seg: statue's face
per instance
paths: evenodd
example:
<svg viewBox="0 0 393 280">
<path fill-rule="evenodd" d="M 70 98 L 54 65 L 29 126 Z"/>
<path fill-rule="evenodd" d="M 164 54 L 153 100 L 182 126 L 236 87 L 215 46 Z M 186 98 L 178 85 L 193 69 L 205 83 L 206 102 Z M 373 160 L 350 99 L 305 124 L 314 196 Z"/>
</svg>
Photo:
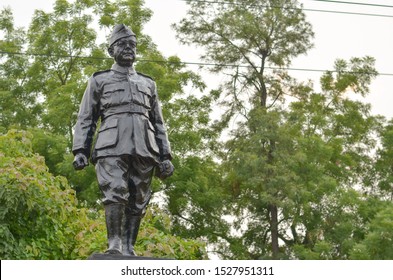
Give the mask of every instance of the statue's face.
<svg viewBox="0 0 393 280">
<path fill-rule="evenodd" d="M 123 38 L 113 44 L 112 49 L 113 50 L 109 50 L 110 54 L 120 66 L 131 66 L 135 60 L 136 54 L 136 43 L 137 45 L 136 39 L 133 35 L 129 37 Z"/>
</svg>

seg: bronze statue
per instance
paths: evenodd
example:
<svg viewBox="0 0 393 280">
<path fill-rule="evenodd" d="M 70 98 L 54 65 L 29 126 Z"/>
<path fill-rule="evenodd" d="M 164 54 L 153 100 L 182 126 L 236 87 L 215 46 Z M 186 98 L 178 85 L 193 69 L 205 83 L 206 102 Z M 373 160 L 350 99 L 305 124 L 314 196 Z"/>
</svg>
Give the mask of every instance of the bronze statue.
<svg viewBox="0 0 393 280">
<path fill-rule="evenodd" d="M 81 103 L 74 135 L 73 150 L 75 157 L 73 164 L 75 169 L 79 170 L 87 166 L 89 156 L 95 166 L 98 183 L 103 195 L 103 202 L 105 210 L 108 244 L 107 253 L 112 254 L 135 255 L 134 247 L 139 229 L 141 219 L 144 215 L 151 196 L 151 182 L 154 174 L 163 179 L 172 175 L 174 168 L 171 162 L 171 151 L 157 93 L 156 85 L 152 78 L 135 71 L 133 65 L 135 60 L 137 43 L 135 34 L 124 23 L 115 26 L 110 38 L 108 51 L 110 55 L 116 62 L 110 70 L 97 72 L 90 78 Z M 101 122 L 93 152 L 90 153 L 97 122 L 101 118 Z"/>
</svg>

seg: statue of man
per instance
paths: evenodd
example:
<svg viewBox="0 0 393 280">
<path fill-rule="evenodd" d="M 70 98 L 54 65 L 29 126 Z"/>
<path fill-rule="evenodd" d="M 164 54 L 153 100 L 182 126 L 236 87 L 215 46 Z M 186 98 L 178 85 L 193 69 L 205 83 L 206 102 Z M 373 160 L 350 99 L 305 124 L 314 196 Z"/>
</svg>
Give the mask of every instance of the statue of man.
<svg viewBox="0 0 393 280">
<path fill-rule="evenodd" d="M 135 34 L 125 24 L 118 24 L 114 28 L 109 40 L 108 52 L 115 62 L 110 70 L 97 72 L 90 78 L 81 103 L 75 130 L 72 150 L 75 156 L 73 164 L 77 171 L 88 165 L 88 159 L 91 155 L 91 160 L 95 166 L 98 183 L 103 196 L 108 240 L 108 248 L 106 253 L 112 254 L 135 255 L 134 247 L 139 229 L 141 219 L 144 215 L 151 196 L 151 182 L 154 174 L 163 179 L 172 175 L 174 168 L 171 162 L 172 156 L 155 83 L 150 77 L 135 71 L 133 65 L 135 60 L 137 43 Z M 91 147 L 96 128 L 96 124 L 100 118 L 101 122 L 94 148 L 91 154 Z"/>
</svg>

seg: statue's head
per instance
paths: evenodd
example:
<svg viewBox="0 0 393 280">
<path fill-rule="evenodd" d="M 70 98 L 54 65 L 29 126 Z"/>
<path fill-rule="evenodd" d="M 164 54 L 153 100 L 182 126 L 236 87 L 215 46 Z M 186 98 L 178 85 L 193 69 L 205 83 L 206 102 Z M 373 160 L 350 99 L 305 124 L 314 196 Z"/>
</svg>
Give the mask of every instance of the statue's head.
<svg viewBox="0 0 393 280">
<path fill-rule="evenodd" d="M 134 63 L 136 55 L 136 46 L 137 44 L 136 37 L 132 30 L 123 24 L 119 24 L 115 26 L 113 31 L 109 39 L 109 45 L 108 52 L 110 56 L 114 58 L 117 63 L 122 66 L 130 66 Z"/>
</svg>

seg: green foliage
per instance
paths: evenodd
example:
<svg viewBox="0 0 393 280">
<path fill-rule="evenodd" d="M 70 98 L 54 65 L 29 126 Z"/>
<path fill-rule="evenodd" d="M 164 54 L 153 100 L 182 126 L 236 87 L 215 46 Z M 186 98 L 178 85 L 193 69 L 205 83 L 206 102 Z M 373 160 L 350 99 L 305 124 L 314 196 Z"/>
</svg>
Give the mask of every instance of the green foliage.
<svg viewBox="0 0 393 280">
<path fill-rule="evenodd" d="M 99 0 L 95 1 L 94 8 L 95 13 L 100 17 L 99 22 L 100 26 L 110 28 L 118 23 L 123 23 L 130 27 L 136 35 L 138 39 L 142 42 L 142 49 L 147 48 L 143 44 L 151 40 L 141 32 L 144 24 L 151 18 L 152 14 L 151 10 L 144 7 L 144 0 L 119 0 L 115 1 L 103 0 Z"/>
<path fill-rule="evenodd" d="M 212 126 L 214 133 L 221 133 L 233 117 L 239 114 L 250 123 L 241 125 L 227 146 L 228 154 L 219 150 L 221 146 L 214 141 L 210 142 L 213 151 L 222 156 L 224 169 L 219 173 L 224 180 L 208 179 L 209 184 L 213 183 L 217 191 L 214 195 L 222 204 L 215 209 L 220 218 L 213 217 L 210 221 L 199 223 L 198 209 L 210 209 L 205 205 L 200 208 L 196 198 L 188 199 L 192 203 L 186 203 L 179 209 L 187 209 L 190 215 L 179 215 L 196 233 L 198 228 L 205 228 L 204 223 L 209 224 L 209 237 L 211 241 L 227 244 L 229 250 L 217 243 L 217 252 L 226 258 L 238 257 L 243 258 L 259 258 L 255 255 L 249 256 L 246 247 L 261 248 L 231 235 L 227 224 L 222 221 L 222 214 L 231 213 L 237 217 L 234 226 L 236 230 L 242 229 L 244 216 L 249 217 L 244 209 L 254 208 L 253 202 L 258 203 L 262 196 L 266 198 L 256 208 L 261 209 L 268 207 L 266 202 L 276 194 L 273 188 L 266 188 L 270 193 L 263 193 L 262 182 L 268 182 L 263 178 L 275 168 L 271 163 L 263 162 L 269 157 L 268 148 L 269 137 L 273 137 L 274 130 L 269 127 L 264 131 L 254 131 L 253 128 L 265 128 L 265 120 L 254 118 L 253 114 L 264 115 L 257 107 L 267 108 L 269 99 L 273 104 L 278 100 L 283 100 L 283 95 L 288 88 L 293 86 L 293 80 L 281 69 L 268 74 L 264 73 L 266 65 L 282 67 L 289 64 L 294 57 L 307 51 L 311 46 L 312 31 L 297 1 L 287 1 L 273 0 L 262 3 L 258 1 L 244 1 L 239 5 L 233 1 L 226 3 L 213 5 L 201 2 L 189 2 L 188 16 L 175 26 L 178 37 L 182 43 L 199 45 L 206 51 L 201 58 L 218 65 L 211 70 L 217 72 L 225 71 L 229 78 L 216 93 L 222 92 L 226 95 L 220 99 L 227 110 L 219 121 Z M 263 219 L 267 214 L 263 211 L 259 214 L 262 219 L 255 220 L 255 226 L 258 230 L 253 231 L 254 239 L 267 235 L 262 227 L 270 228 Z M 249 198 L 251 201 L 245 205 L 236 200 L 234 210 L 229 203 L 231 194 L 237 199 Z M 239 195 L 241 182 L 247 190 L 244 196 Z M 226 68 L 228 64 L 246 65 L 248 67 Z M 198 140 L 196 135 L 187 134 L 187 139 Z M 198 179 L 192 182 L 200 189 L 202 185 Z M 191 186 L 182 193 L 193 193 Z M 211 196 L 201 194 L 204 199 L 210 199 Z M 274 128 L 280 125 L 269 123 Z M 260 189 L 256 193 L 250 189 Z M 267 119 L 276 116 L 266 115 Z M 189 210 L 196 206 L 197 211 Z M 248 129 L 255 135 L 250 136 Z M 185 124 L 189 115 L 185 115 Z M 284 9 L 277 9 L 283 5 Z M 271 182 L 272 186 L 278 184 Z"/>
<path fill-rule="evenodd" d="M 89 56 L 97 48 L 95 42 L 97 34 L 90 26 L 93 20 L 92 16 L 78 6 L 78 1 L 72 4 L 65 1 L 55 1 L 53 12 L 36 11 L 33 17 L 32 22 L 27 33 L 29 52 L 43 55 L 35 56 L 29 67 L 29 78 L 26 85 L 28 91 L 45 97 L 43 104 L 46 110 L 42 117 L 43 125 L 52 132 L 60 135 L 64 135 L 68 141 L 68 147 L 71 148 L 72 138 L 72 129 L 76 122 L 76 114 L 84 88 L 86 77 L 83 70 L 92 62 L 82 56 Z"/>
<path fill-rule="evenodd" d="M 224 204 L 220 215 L 231 213 L 234 220 L 232 226 L 237 233 L 236 237 L 225 232 L 226 248 L 219 248 L 217 252 L 226 258 L 262 259 L 267 258 L 332 259 L 348 259 L 353 249 L 369 232 L 368 224 L 380 210 L 380 204 L 371 202 L 387 199 L 391 194 L 390 125 L 382 131 L 383 138 L 377 166 L 372 152 L 378 141 L 377 137 L 384 119 L 370 114 L 370 106 L 352 98 L 355 93 L 363 97 L 368 93 L 371 80 L 376 76 L 373 58 L 367 57 L 335 61 L 335 72 L 326 72 L 321 79 L 322 93 L 315 93 L 310 85 L 298 83 L 283 70 L 266 71 L 266 66 L 288 66 L 293 58 L 306 52 L 311 46 L 312 31 L 297 1 L 272 0 L 263 2 L 250 0 L 238 5 L 234 1 L 218 4 L 190 2 L 188 15 L 175 28 L 182 43 L 200 45 L 205 51 L 202 58 L 218 64 L 212 72 L 225 72 L 230 79 L 218 90 L 225 94 L 222 103 L 228 110 L 214 127 L 220 132 L 234 116 L 242 116 L 219 154 L 221 158 L 220 173 L 222 180 L 215 182 L 225 190 L 220 192 L 232 196 L 232 204 L 226 196 L 220 196 Z M 182 199 L 171 210 L 184 209 L 191 213 L 194 200 Z M 298 99 L 287 106 L 280 106 L 287 94 Z M 194 214 L 182 217 L 194 231 Z M 191 185 L 179 195 L 195 192 Z M 248 65 L 248 67 L 227 68 L 228 64 Z"/>
<path fill-rule="evenodd" d="M 42 156 L 45 158 L 45 162 L 49 169 L 49 172 L 53 174 L 58 174 L 56 171 L 56 167 L 59 163 L 63 161 L 63 157 L 67 147 L 67 142 L 66 138 L 60 135 L 54 134 L 44 130 L 40 129 L 32 129 L 28 131 L 33 135 L 32 140 L 32 148 L 33 152 Z"/>
<path fill-rule="evenodd" d="M 376 165 L 376 169 L 375 173 L 371 174 L 371 177 L 369 181 L 371 185 L 379 188 L 373 188 L 374 190 L 378 190 L 386 196 L 392 196 L 393 192 L 392 183 L 393 185 L 393 176 L 392 172 L 393 160 L 393 122 L 391 119 L 386 126 L 381 130 L 381 138 L 382 146 L 377 150 L 378 158 Z M 378 178 L 378 180 L 374 179 Z"/>
<path fill-rule="evenodd" d="M 339 68 L 335 75 L 327 72 L 322 79 L 324 93 L 305 93 L 300 100 L 291 103 L 288 110 L 279 109 L 267 111 L 263 108 L 256 108 L 250 111 L 245 122 L 236 129 L 232 140 L 227 142 L 228 156 L 225 161 L 228 178 L 228 189 L 237 186 L 233 194 L 237 199 L 234 210 L 237 220 L 234 224 L 237 230 L 242 231 L 244 250 L 248 251 L 248 258 L 256 259 L 269 257 L 272 237 L 270 237 L 271 220 L 269 220 L 270 205 L 276 205 L 280 211 L 280 220 L 278 224 L 278 236 L 282 243 L 279 253 L 279 258 L 322 259 L 349 259 L 352 248 L 363 239 L 368 230 L 364 221 L 373 217 L 363 214 L 358 210 L 364 207 L 364 198 L 361 189 L 365 190 L 367 179 L 374 165 L 374 161 L 370 152 L 377 142 L 376 135 L 380 128 L 381 118 L 370 115 L 370 106 L 359 101 L 354 101 L 345 95 L 350 89 L 365 95 L 366 85 L 360 90 L 355 86 L 371 79 L 375 75 L 375 71 L 364 71 L 372 68 L 372 60 L 366 58 L 350 60 L 357 62 L 355 68 L 346 68 L 344 75 Z M 246 226 L 240 222 L 245 219 L 249 220 Z M 335 65 L 340 65 L 345 63 L 340 61 Z"/>
<path fill-rule="evenodd" d="M 305 21 L 305 16 L 302 12 L 297 1 L 270 0 L 263 3 L 253 0 L 245 1 L 240 5 L 228 1 L 228 5 L 213 5 L 209 3 L 195 2 L 189 4 L 188 16 L 175 26 L 179 38 L 183 43 L 200 45 L 206 49 L 205 59 L 213 61 L 230 64 L 237 63 L 246 63 L 258 68 L 257 64 L 253 64 L 253 58 L 261 59 L 264 55 L 268 55 L 271 62 L 277 65 L 287 65 L 293 57 L 306 52 L 311 46 L 310 39 L 313 35 L 310 24 Z"/>
<path fill-rule="evenodd" d="M 250 106 L 249 102 L 257 102 L 266 108 L 268 99 L 274 104 L 275 100 L 283 100 L 283 94 L 286 88 L 291 86 L 292 80 L 284 70 L 277 70 L 267 74 L 265 70 L 266 65 L 280 67 L 289 65 L 292 59 L 307 52 L 312 45 L 311 40 L 313 36 L 311 25 L 307 22 L 299 4 L 296 0 L 287 1 L 281 0 L 258 1 L 254 0 L 247 0 L 240 4 L 230 1 L 220 4 L 211 5 L 211 3 L 195 2 L 190 2 L 187 16 L 178 24 L 174 26 L 180 41 L 185 44 L 194 44 L 202 47 L 205 51 L 201 58 L 209 62 L 213 62 L 218 65 L 211 70 L 215 72 L 225 71 L 230 78 L 223 86 L 225 92 L 232 98 L 225 103 L 230 108 L 228 114 L 247 112 Z M 226 65 L 234 65 L 248 66 L 228 69 Z M 269 93 L 266 88 L 270 88 Z"/>
<path fill-rule="evenodd" d="M 0 213 L 1 225 L 1 258 L 8 259 L 70 259 L 72 249 L 76 246 L 73 236 L 75 231 L 74 220 L 79 220 L 79 214 L 74 191 L 69 188 L 65 178 L 52 176 L 45 165 L 43 158 L 32 153 L 31 135 L 23 132 L 10 131 L 6 136 L 0 136 L 1 149 L 0 166 L 0 201 L 1 209 Z"/>
<path fill-rule="evenodd" d="M 74 158 L 72 154 L 66 154 L 63 159 L 56 167 L 56 172 L 61 175 L 66 177 L 70 184 L 77 194 L 78 200 L 84 203 L 89 207 L 95 208 L 99 207 L 99 200 L 101 197 L 101 195 L 96 178 L 95 168 L 92 164 L 80 171 L 75 170 L 72 165 L 73 158 Z"/>
<path fill-rule="evenodd" d="M 205 249 L 205 243 L 200 240 L 185 239 L 179 236 L 170 235 L 171 229 L 171 224 L 170 217 L 157 207 L 158 206 L 151 205 L 142 221 L 142 228 L 138 236 L 138 240 L 136 246 L 136 251 L 141 253 L 145 256 L 160 257 L 181 260 L 186 260 L 207 259 L 207 255 Z"/>
<path fill-rule="evenodd" d="M 370 229 L 363 240 L 353 248 L 352 247 L 351 256 L 352 259 L 381 260 L 392 260 L 393 258 L 393 213 L 393 207 L 390 202 L 385 205 L 384 209 L 377 213 L 370 223 Z"/>
<path fill-rule="evenodd" d="M 26 35 L 25 31 L 14 26 L 12 11 L 8 9 L 3 9 L 0 13 L 0 31 L 4 34 L 0 40 L 0 50 L 3 52 L 8 52 L 11 54 L 1 53 L 0 56 L 1 61 L 0 68 L 0 131 L 5 132 L 12 127 L 25 128 L 32 125 L 36 125 L 38 116 L 41 111 L 41 107 L 36 101 L 37 96 L 26 91 L 27 78 L 29 67 L 28 57 L 21 56 L 14 54 L 25 51 Z"/>
<path fill-rule="evenodd" d="M 106 250 L 106 232 L 103 211 L 89 210 L 78 205 L 74 192 L 69 186 L 64 177 L 56 177 L 49 173 L 42 157 L 32 153 L 32 134 L 25 132 L 12 130 L 6 135 L 0 136 L 0 258 L 5 259 L 86 259 L 91 253 Z M 136 249 L 144 254 L 179 259 L 206 259 L 205 244 L 200 241 L 188 240 L 170 235 L 170 219 L 161 210 L 156 207 L 148 213 L 143 223 L 138 244 Z"/>
</svg>

